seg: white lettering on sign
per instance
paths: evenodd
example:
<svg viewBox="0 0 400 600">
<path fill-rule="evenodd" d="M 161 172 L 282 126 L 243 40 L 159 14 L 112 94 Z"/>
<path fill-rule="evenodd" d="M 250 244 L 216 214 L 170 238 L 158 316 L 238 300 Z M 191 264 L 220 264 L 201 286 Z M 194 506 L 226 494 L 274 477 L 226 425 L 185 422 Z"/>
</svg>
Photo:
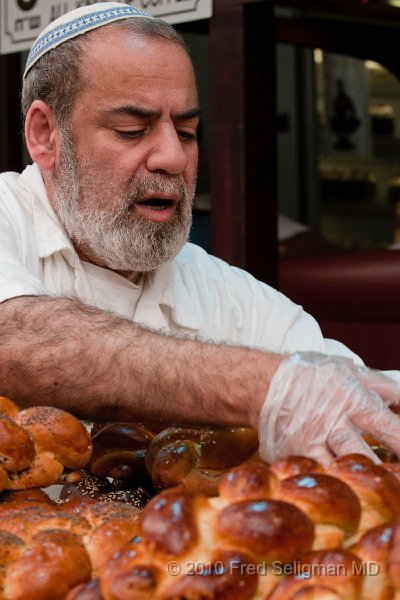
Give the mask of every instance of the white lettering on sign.
<svg viewBox="0 0 400 600">
<path fill-rule="evenodd" d="M 80 7 L 100 3 L 96 0 L 0 0 L 0 54 L 23 51 L 29 49 L 36 37 L 48 24 L 69 11 Z M 212 0 L 121 0 L 121 2 L 144 9 L 153 15 L 173 24 L 210 18 L 212 14 Z"/>
</svg>

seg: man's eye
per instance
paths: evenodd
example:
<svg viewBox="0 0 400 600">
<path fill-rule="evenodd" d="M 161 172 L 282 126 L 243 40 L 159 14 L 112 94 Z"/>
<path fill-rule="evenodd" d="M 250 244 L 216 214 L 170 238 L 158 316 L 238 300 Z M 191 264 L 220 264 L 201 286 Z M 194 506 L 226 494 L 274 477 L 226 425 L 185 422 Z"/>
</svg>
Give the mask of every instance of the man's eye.
<svg viewBox="0 0 400 600">
<path fill-rule="evenodd" d="M 179 137 L 182 141 L 195 141 L 197 138 L 196 133 L 192 131 L 178 130 L 177 133 Z"/>
<path fill-rule="evenodd" d="M 116 129 L 115 131 L 118 136 L 123 138 L 126 139 L 137 139 L 141 137 L 144 133 L 146 131 L 142 129 L 140 130 L 118 130 Z"/>
</svg>

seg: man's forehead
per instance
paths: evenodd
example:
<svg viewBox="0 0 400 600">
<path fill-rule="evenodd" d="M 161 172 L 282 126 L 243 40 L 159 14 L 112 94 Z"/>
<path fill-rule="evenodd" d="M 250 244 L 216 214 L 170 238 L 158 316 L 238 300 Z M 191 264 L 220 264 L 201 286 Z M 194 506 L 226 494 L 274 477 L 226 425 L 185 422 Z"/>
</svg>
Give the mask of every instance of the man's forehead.
<svg viewBox="0 0 400 600">
<path fill-rule="evenodd" d="M 100 87 L 107 74 L 118 84 L 118 78 L 127 81 L 137 78 L 153 78 L 156 85 L 158 77 L 182 81 L 195 87 L 195 77 L 192 63 L 186 51 L 174 41 L 151 34 L 116 28 L 112 25 L 92 33 L 88 36 L 80 67 L 87 84 L 92 83 Z"/>
<path fill-rule="evenodd" d="M 124 46 L 133 51 L 138 55 L 138 61 L 140 61 L 140 51 L 149 47 L 161 46 L 163 49 L 167 45 L 177 49 L 185 55 L 187 55 L 186 51 L 174 40 L 169 39 L 148 31 L 139 31 L 121 26 L 121 23 L 113 23 L 90 32 L 85 38 L 85 49 L 83 53 L 83 59 L 90 54 L 95 55 L 104 50 L 104 55 L 110 55 L 115 46 Z"/>
<path fill-rule="evenodd" d="M 140 116 L 140 113 L 162 114 L 165 110 L 170 111 L 171 115 L 184 115 L 189 112 L 196 112 L 193 117 L 199 114 L 196 81 L 191 61 L 185 50 L 173 41 L 155 36 L 125 30 L 121 31 L 110 26 L 91 34 L 80 64 L 80 71 L 83 84 L 77 98 L 77 105 L 81 101 L 95 103 L 94 110 L 104 119 L 109 120 L 119 117 Z"/>
</svg>

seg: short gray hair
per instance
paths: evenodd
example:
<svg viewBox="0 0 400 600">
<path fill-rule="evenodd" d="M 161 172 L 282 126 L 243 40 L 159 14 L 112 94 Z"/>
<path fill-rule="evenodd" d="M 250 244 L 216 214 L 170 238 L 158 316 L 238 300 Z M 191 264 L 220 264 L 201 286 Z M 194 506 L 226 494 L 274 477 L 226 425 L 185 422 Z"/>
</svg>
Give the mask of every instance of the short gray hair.
<svg viewBox="0 0 400 600">
<path fill-rule="evenodd" d="M 82 60 L 84 47 L 96 33 L 104 28 L 102 27 L 67 41 L 43 55 L 32 67 L 24 79 L 21 97 L 21 108 L 24 121 L 32 101 L 39 99 L 46 103 L 54 112 L 58 126 L 66 127 L 70 116 L 75 98 L 84 87 L 84 83 L 79 66 Z M 181 35 L 169 24 L 159 19 L 149 18 L 137 18 L 133 17 L 103 26 L 107 28 L 118 28 L 127 32 L 141 34 L 165 39 L 179 46 L 189 55 L 189 51 Z"/>
</svg>

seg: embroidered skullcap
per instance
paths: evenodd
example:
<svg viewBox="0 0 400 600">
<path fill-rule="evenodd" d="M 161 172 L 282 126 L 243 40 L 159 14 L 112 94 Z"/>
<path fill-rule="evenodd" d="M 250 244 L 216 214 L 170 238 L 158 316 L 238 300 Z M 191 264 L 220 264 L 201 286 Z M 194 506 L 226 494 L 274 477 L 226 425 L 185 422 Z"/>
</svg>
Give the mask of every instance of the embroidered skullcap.
<svg viewBox="0 0 400 600">
<path fill-rule="evenodd" d="M 39 35 L 31 47 L 25 68 L 24 77 L 37 60 L 50 50 L 71 39 L 92 30 L 122 19 L 136 17 L 156 18 L 150 14 L 136 7 L 116 2 L 101 2 L 93 4 L 75 9 L 58 18 L 48 25 Z"/>
</svg>

